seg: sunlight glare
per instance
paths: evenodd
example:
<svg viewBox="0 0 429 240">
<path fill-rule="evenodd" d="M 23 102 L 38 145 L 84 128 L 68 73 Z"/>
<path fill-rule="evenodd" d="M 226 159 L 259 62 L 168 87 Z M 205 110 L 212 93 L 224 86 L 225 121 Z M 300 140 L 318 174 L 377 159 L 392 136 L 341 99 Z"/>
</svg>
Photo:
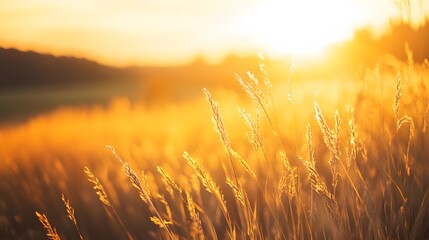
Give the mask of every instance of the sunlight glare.
<svg viewBox="0 0 429 240">
<path fill-rule="evenodd" d="M 242 15 L 240 20 L 235 30 L 246 36 L 256 43 L 265 52 L 271 55 L 277 55 L 292 54 L 296 56 L 312 56 L 320 54 L 327 45 L 344 40 L 353 36 L 353 32 L 358 22 L 358 17 L 354 11 L 354 7 L 350 1 L 341 1 L 337 0 L 323 1 L 306 0 L 302 1 L 276 1 L 262 2 Z"/>
</svg>

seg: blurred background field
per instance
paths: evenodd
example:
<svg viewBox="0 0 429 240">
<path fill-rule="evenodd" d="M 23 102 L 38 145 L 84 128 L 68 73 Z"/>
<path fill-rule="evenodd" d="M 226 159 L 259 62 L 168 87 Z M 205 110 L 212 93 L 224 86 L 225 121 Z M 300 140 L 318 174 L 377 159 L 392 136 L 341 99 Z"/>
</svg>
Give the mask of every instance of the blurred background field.
<svg viewBox="0 0 429 240">
<path fill-rule="evenodd" d="M 426 239 L 429 235 L 428 195 L 429 177 L 429 136 L 427 127 L 429 115 L 429 44 L 429 25 L 425 19 L 427 7 L 423 2 L 397 1 L 391 4 L 397 13 L 383 29 L 352 26 L 352 36 L 326 43 L 321 50 L 293 52 L 283 48 L 273 48 L 273 41 L 262 41 L 262 47 L 238 45 L 223 54 L 193 50 L 185 57 L 171 49 L 171 55 L 183 56 L 172 59 L 168 52 L 157 51 L 167 60 L 157 58 L 145 46 L 149 58 L 137 60 L 122 55 L 106 41 L 105 53 L 111 49 L 112 55 L 101 56 L 93 38 L 87 46 L 80 42 L 82 49 L 74 51 L 67 41 L 63 49 L 51 41 L 57 34 L 42 36 L 39 40 L 25 25 L 43 29 L 45 20 L 40 11 L 64 10 L 68 6 L 34 5 L 35 26 L 18 17 L 31 13 L 31 8 L 22 8 L 8 2 L 5 6 L 17 14 L 3 15 L 0 33 L 16 28 L 9 36 L 0 38 L 0 106 L 0 239 L 45 239 L 50 232 L 34 212 L 45 214 L 62 239 L 169 239 L 215 239 L 337 239 L 348 237 L 355 239 Z M 223 195 L 228 212 L 222 211 L 222 200 L 205 186 L 203 179 L 184 152 L 188 152 L 208 173 Z M 219 109 L 230 144 L 221 139 L 212 120 L 214 106 L 204 93 L 203 87 L 209 90 Z M 253 128 L 249 128 L 237 108 L 245 109 L 258 124 L 257 132 L 264 141 L 259 148 L 251 141 Z M 121 158 L 131 166 L 143 187 L 140 191 L 124 169 L 124 163 L 118 160 L 105 145 L 113 146 Z M 89 174 L 84 172 L 85 166 L 92 172 L 107 193 L 109 204 L 102 203 Z M 238 78 L 253 85 L 263 96 L 263 104 L 258 105 Z M 312 27 L 301 41 L 318 37 L 316 19 L 308 23 L 301 19 L 295 24 Z M 273 5 L 254 2 L 248 13 L 274 11 Z M 171 176 L 184 192 L 173 189 L 158 167 Z M 75 210 L 75 222 L 70 221 L 63 195 Z M 258 24 L 249 20 L 265 38 L 273 39 L 280 36 L 262 31 Z M 330 131 L 325 132 L 316 105 L 320 107 Z M 309 47 L 298 40 L 288 43 L 297 49 Z M 162 24 L 153 28 L 175 33 L 174 28 Z M 149 188 L 154 206 L 143 199 Z M 334 150 L 327 145 L 326 136 L 333 136 Z M 112 25 L 115 30 L 130 26 L 122 22 Z M 68 31 L 73 21 L 56 26 Z M 281 39 L 296 33 L 287 28 Z M 33 44 L 20 37 L 35 36 Z M 302 9 L 290 3 L 282 7 Z M 275 18 L 271 24 L 289 20 Z M 192 200 L 198 217 L 192 214 Z M 171 9 L 167 3 L 156 7 Z M 84 7 L 75 5 L 70 13 Z M 326 14 L 333 10 L 326 3 Z M 313 135 L 309 141 L 309 128 Z M 339 179 L 335 185 L 336 171 Z M 178 36 L 177 43 L 184 40 Z M 325 189 L 316 188 L 325 184 Z"/>
</svg>

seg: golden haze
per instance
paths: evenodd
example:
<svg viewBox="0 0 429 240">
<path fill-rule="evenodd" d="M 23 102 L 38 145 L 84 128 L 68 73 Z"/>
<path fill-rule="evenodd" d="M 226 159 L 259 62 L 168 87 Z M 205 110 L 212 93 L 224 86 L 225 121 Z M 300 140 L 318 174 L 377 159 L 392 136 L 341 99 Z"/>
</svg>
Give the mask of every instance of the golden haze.
<svg viewBox="0 0 429 240">
<path fill-rule="evenodd" d="M 131 68 L 111 68 L 76 59 L 58 58 L 0 48 L 3 53 L 23 60 L 15 66 L 13 57 L 4 61 L 0 70 L 22 79 L 0 79 L 10 84 L 0 89 L 0 120 L 5 112 L 32 114 L 15 121 L 0 123 L 0 238 L 13 239 L 229 239 L 422 239 L 428 238 L 429 150 L 429 73 L 428 50 L 423 43 L 428 24 L 417 31 L 401 23 L 385 38 L 375 39 L 366 31 L 357 32 L 353 40 L 335 49 L 329 58 L 288 62 L 229 56 L 221 65 L 207 65 L 201 58 L 186 66 Z M 207 54 L 212 61 L 230 50 L 241 52 L 261 50 L 273 55 L 288 53 L 314 56 L 326 44 L 344 39 L 352 28 L 366 22 L 376 23 L 381 9 L 383 21 L 395 11 L 394 5 L 386 8 L 380 0 L 368 10 L 364 1 L 296 1 L 283 4 L 273 1 L 214 1 L 210 2 L 194 1 L 128 1 L 128 6 L 113 0 L 106 3 L 82 1 L 66 2 L 35 1 L 22 6 L 8 0 L 2 2 L 0 30 L 9 33 L 0 35 L 0 44 L 62 54 L 86 56 L 114 65 L 143 64 L 177 64 L 193 58 L 194 54 Z M 420 19 L 420 12 L 413 10 L 413 19 Z M 77 72 L 103 79 L 88 79 Z M 409 44 L 405 44 L 402 36 L 410 36 Z"/>
<path fill-rule="evenodd" d="M 89 58 L 107 64 L 120 66 L 135 65 L 175 65 L 189 62 L 197 55 L 205 55 L 210 62 L 217 62 L 230 52 L 247 54 L 261 51 L 274 57 L 292 54 L 297 56 L 319 54 L 329 44 L 351 38 L 355 29 L 368 24 L 379 29 L 388 23 L 389 17 L 397 17 L 399 12 L 391 0 L 375 1 L 342 1 L 338 0 L 320 1 L 307 0 L 303 1 L 262 1 L 258 0 L 246 1 L 202 1 L 189 0 L 177 2 L 173 1 L 128 1 L 124 4 L 120 1 L 78 1 L 68 2 L 46 1 L 29 1 L 24 4 L 20 1 L 7 0 L 0 3 L 0 46 L 5 47 L 13 47 L 25 50 L 31 50 L 58 55 L 69 55 Z M 422 21 L 429 8 L 426 4 L 413 4 L 412 14 L 414 24 Z"/>
</svg>

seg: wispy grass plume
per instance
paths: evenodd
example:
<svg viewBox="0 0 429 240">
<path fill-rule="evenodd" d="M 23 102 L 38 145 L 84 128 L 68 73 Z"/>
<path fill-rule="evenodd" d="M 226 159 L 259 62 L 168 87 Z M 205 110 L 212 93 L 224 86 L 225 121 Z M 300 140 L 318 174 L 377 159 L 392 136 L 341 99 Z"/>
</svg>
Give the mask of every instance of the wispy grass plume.
<svg viewBox="0 0 429 240">
<path fill-rule="evenodd" d="M 47 232 L 46 234 L 48 238 L 48 239 L 53 240 L 60 240 L 60 237 L 57 232 L 55 228 L 53 228 L 49 222 L 48 218 L 47 217 L 45 214 L 40 214 L 40 213 L 36 211 L 35 213 L 43 227 L 46 231 Z"/>
<path fill-rule="evenodd" d="M 214 101 L 210 91 L 204 88 L 203 91 L 206 96 L 207 100 L 210 104 L 212 112 L 212 121 L 215 127 L 216 131 L 220 134 L 222 142 L 228 151 L 231 147 L 230 141 L 229 140 L 228 135 L 223 122 L 222 117 L 219 111 L 218 103 Z"/>
<path fill-rule="evenodd" d="M 122 170 L 129 179 L 132 184 L 137 191 L 140 197 L 149 207 L 149 209 L 157 216 L 150 217 L 150 220 L 161 228 L 166 230 L 171 239 L 175 239 L 173 234 L 167 225 L 168 221 L 163 219 L 163 218 L 155 206 L 152 200 L 151 194 L 147 177 L 142 171 L 142 179 L 143 185 L 140 181 L 137 175 L 133 170 L 129 164 L 123 160 L 112 146 L 106 146 L 112 153 L 122 165 Z"/>
<path fill-rule="evenodd" d="M 263 144 L 263 139 L 259 131 L 260 131 L 259 126 L 259 115 L 256 116 L 256 120 L 255 121 L 252 117 L 245 109 L 239 108 L 239 112 L 241 116 L 244 120 L 246 124 L 250 131 L 247 135 L 250 142 L 252 144 L 256 151 L 262 148 Z"/>
<path fill-rule="evenodd" d="M 393 107 L 395 117 L 397 121 L 396 125 L 396 129 L 398 132 L 402 125 L 408 123 L 410 127 L 409 128 L 409 133 L 407 147 L 406 154 L 404 158 L 405 160 L 405 166 L 408 177 L 410 175 L 411 169 L 409 163 L 409 154 L 411 142 L 414 136 L 415 128 L 414 122 L 412 118 L 410 116 L 406 115 L 399 117 L 399 107 L 400 99 L 402 95 L 402 88 L 401 77 L 399 73 L 398 73 L 397 77 L 396 92 Z"/>
<path fill-rule="evenodd" d="M 346 150 L 347 152 L 347 160 L 346 165 L 347 163 L 347 169 L 349 169 L 352 163 L 356 161 L 358 150 L 358 133 L 357 128 L 356 121 L 354 117 L 354 112 L 353 108 L 349 105 L 347 105 L 346 108 L 348 112 L 349 112 L 351 116 L 348 121 L 348 129 L 349 133 L 348 142 L 348 146 Z"/>
<path fill-rule="evenodd" d="M 297 195 L 297 182 L 298 178 L 297 169 L 296 167 L 292 167 L 288 159 L 286 154 L 282 151 L 281 156 L 283 168 L 283 172 L 280 179 L 278 186 L 278 190 L 279 198 L 284 192 L 288 192 L 287 193 L 290 198 Z"/>
<path fill-rule="evenodd" d="M 98 178 L 94 175 L 88 167 L 84 167 L 84 171 L 88 178 L 88 181 L 92 183 L 93 184 L 93 188 L 98 196 L 100 201 L 102 202 L 113 215 L 116 220 L 127 235 L 128 239 L 133 239 L 133 237 L 125 226 L 122 220 L 118 214 L 117 213 L 114 207 L 111 203 L 105 190 L 103 186 L 100 182 Z"/>
<path fill-rule="evenodd" d="M 166 185 L 171 187 L 171 188 L 176 190 L 180 193 L 182 193 L 182 188 L 177 185 L 175 181 L 171 176 L 167 174 L 163 168 L 159 166 L 157 166 L 157 171 L 161 174 Z"/>
<path fill-rule="evenodd" d="M 304 159 L 301 159 L 307 170 L 309 174 L 312 188 L 319 194 L 325 196 L 330 199 L 334 200 L 333 194 L 329 191 L 326 184 L 321 178 L 315 167 L 308 161 Z"/>
<path fill-rule="evenodd" d="M 230 151 L 232 156 L 239 161 L 242 166 L 247 173 L 254 178 L 257 178 L 256 174 L 254 172 L 250 167 L 246 161 L 236 152 L 232 149 Z"/>
<path fill-rule="evenodd" d="M 224 197 L 224 196 L 220 190 L 219 186 L 214 182 L 209 174 L 203 169 L 201 165 L 197 162 L 186 152 L 184 152 L 183 156 L 188 162 L 188 163 L 194 170 L 201 182 L 207 191 L 215 196 L 218 201 L 225 218 L 230 228 L 231 231 L 232 229 L 232 225 Z"/>
<path fill-rule="evenodd" d="M 85 166 L 84 171 L 88 178 L 88 181 L 92 183 L 93 184 L 93 188 L 98 196 L 100 201 L 105 205 L 108 207 L 110 207 L 112 206 L 110 202 L 106 192 L 104 188 L 97 177 L 96 177 L 87 166 L 86 168 Z"/>
<path fill-rule="evenodd" d="M 243 207 L 245 207 L 244 192 L 242 188 L 234 183 L 230 178 L 227 178 L 226 183 L 230 186 L 233 191 L 234 195 L 239 202 L 241 203 Z"/>
<path fill-rule="evenodd" d="M 340 128 L 341 119 L 339 117 L 338 111 L 335 112 L 335 131 L 330 130 L 329 126 L 327 124 L 325 119 L 322 114 L 322 112 L 318 104 L 314 102 L 315 113 L 315 117 L 322 131 L 324 141 L 330 152 L 331 156 L 329 163 L 331 169 L 332 177 L 332 185 L 335 190 L 337 183 L 337 179 L 339 174 L 337 165 L 339 164 L 340 158 L 339 142 Z"/>
<path fill-rule="evenodd" d="M 398 118 L 399 120 L 399 105 L 400 99 L 402 96 L 402 89 L 401 76 L 399 72 L 397 73 L 396 84 L 396 92 L 393 105 L 394 114 L 397 120 Z"/>
<path fill-rule="evenodd" d="M 65 198 L 65 197 L 62 193 L 62 198 L 61 198 L 63 202 L 65 207 L 66 207 L 66 212 L 67 210 L 68 217 L 73 223 L 75 227 L 77 232 L 78 232 L 79 236 L 80 239 L 83 240 L 83 237 L 77 224 L 77 220 L 76 220 L 74 212 L 74 208 L 71 205 L 69 200 Z"/>
<path fill-rule="evenodd" d="M 191 230 L 190 232 L 194 239 L 201 239 L 201 240 L 205 239 L 205 237 L 201 221 L 199 214 L 196 209 L 194 200 L 193 199 L 191 195 L 187 192 L 186 191 L 187 207 L 188 211 L 191 219 L 192 220 L 191 225 Z"/>
</svg>

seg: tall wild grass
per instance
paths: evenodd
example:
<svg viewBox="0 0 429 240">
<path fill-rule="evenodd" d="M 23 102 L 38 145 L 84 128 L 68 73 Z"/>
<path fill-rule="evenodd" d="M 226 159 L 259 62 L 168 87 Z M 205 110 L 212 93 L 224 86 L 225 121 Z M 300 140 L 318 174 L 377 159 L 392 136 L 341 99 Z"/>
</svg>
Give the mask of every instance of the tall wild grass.
<svg viewBox="0 0 429 240">
<path fill-rule="evenodd" d="M 78 239 L 420 239 L 429 237 L 428 193 L 429 179 L 429 141 L 428 126 L 429 110 L 427 85 L 429 78 L 428 63 L 416 64 L 410 59 L 392 70 L 381 66 L 365 70 L 361 78 L 354 81 L 316 81 L 294 82 L 293 74 L 287 82 L 271 82 L 263 63 L 259 73 L 235 76 L 243 91 L 235 95 L 228 91 L 214 92 L 203 88 L 202 96 L 207 100 L 187 103 L 179 108 L 157 109 L 138 109 L 128 105 L 107 110 L 97 109 L 71 114 L 86 120 L 74 122 L 74 131 L 84 131 L 74 134 L 53 123 L 63 119 L 63 124 L 70 124 L 71 116 L 62 118 L 69 111 L 36 120 L 13 130 L 0 132 L 3 139 L 8 139 L 2 151 L 3 164 L 1 190 L 5 199 L 1 200 L 1 235 L 20 238 Z M 76 137 L 71 145 L 65 144 L 64 135 Z M 110 144 L 103 150 L 98 143 Z M 70 147 L 61 150 L 61 143 Z"/>
</svg>

